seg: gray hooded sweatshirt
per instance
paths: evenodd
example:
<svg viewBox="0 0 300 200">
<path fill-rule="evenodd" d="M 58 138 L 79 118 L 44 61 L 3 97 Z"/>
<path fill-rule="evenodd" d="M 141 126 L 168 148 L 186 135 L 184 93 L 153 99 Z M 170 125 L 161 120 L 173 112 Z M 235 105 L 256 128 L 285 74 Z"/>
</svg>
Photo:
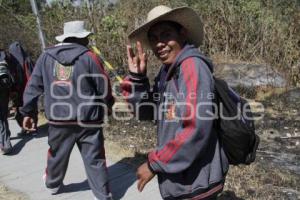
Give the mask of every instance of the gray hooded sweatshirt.
<svg viewBox="0 0 300 200">
<path fill-rule="evenodd" d="M 50 123 L 55 124 L 67 124 L 90 123 L 98 124 L 102 122 L 105 114 L 110 110 L 114 102 L 111 92 L 111 87 L 109 79 L 102 65 L 101 61 L 97 56 L 84 46 L 73 43 L 62 43 L 48 49 L 41 55 L 37 61 L 33 72 L 24 92 L 24 105 L 21 110 L 21 113 L 26 116 L 32 116 L 36 114 L 37 102 L 39 96 L 44 93 L 45 114 Z"/>
<path fill-rule="evenodd" d="M 123 92 L 128 102 L 132 104 L 139 119 L 155 119 L 158 123 L 157 133 L 158 139 L 157 148 L 148 154 L 148 161 L 150 169 L 155 173 L 157 173 L 161 195 L 165 199 L 204 199 L 217 193 L 222 191 L 225 178 L 229 166 L 228 161 L 218 139 L 216 130 L 213 127 L 213 97 L 214 83 L 212 75 L 213 67 L 209 59 L 205 58 L 193 45 L 186 45 L 178 55 L 175 62 L 170 66 L 162 66 L 158 75 L 155 79 L 155 84 L 151 92 L 148 77 L 135 74 L 130 74 L 126 79 L 122 86 Z"/>
</svg>

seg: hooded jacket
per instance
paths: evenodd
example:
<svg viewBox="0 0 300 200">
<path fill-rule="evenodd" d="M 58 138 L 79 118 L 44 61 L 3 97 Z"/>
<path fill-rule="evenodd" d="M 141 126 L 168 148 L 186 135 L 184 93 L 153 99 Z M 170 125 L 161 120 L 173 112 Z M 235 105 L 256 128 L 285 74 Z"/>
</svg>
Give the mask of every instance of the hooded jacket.
<svg viewBox="0 0 300 200">
<path fill-rule="evenodd" d="M 0 92 L 0 105 L 5 106 L 3 107 L 8 107 L 9 92 L 8 89 L 1 89 Z M 7 59 L 5 51 L 0 49 L 0 62 L 1 64 L 6 66 L 8 65 L 7 63 Z M 2 75 L 1 73 L 0 76 Z"/>
<path fill-rule="evenodd" d="M 148 154 L 148 161 L 150 169 L 158 175 L 159 186 L 161 194 L 164 199 L 203 199 L 222 190 L 228 168 L 228 161 L 217 137 L 217 133 L 213 128 L 214 119 L 212 102 L 214 98 L 213 92 L 214 88 L 214 83 L 212 75 L 213 69 L 211 61 L 204 56 L 192 45 L 186 45 L 177 56 L 175 62 L 170 66 L 163 65 L 159 73 L 155 79 L 155 84 L 151 92 L 148 77 L 132 74 L 126 78 L 127 82 L 122 85 L 123 93 L 126 97 L 127 101 L 132 104 L 138 117 L 144 119 L 156 119 L 158 123 L 157 131 L 158 141 L 157 148 Z"/>
<path fill-rule="evenodd" d="M 0 75 L 1 77 L 6 79 L 5 82 L 5 87 L 0 89 L 0 94 L 5 94 L 5 96 L 10 97 L 11 92 L 17 91 L 16 90 L 16 74 L 17 72 L 16 67 L 12 61 L 11 63 L 11 58 L 9 54 L 4 50 L 1 50 L 0 48 L 0 63 L 1 67 L 2 65 Z M 2 100 L 1 97 L 0 99 Z"/>
<path fill-rule="evenodd" d="M 27 81 L 29 78 L 33 70 L 34 65 L 32 61 L 19 42 L 13 42 L 9 47 L 9 52 L 12 57 L 15 61 L 16 64 L 19 65 L 20 70 L 23 76 L 19 78 L 21 79 L 21 81 L 25 83 L 26 86 Z"/>
<path fill-rule="evenodd" d="M 34 65 L 31 59 L 27 54 L 19 42 L 13 42 L 9 47 L 8 51 L 10 55 L 10 61 L 12 66 L 13 64 L 15 71 L 15 89 L 17 93 L 17 95 L 15 99 L 13 99 L 13 102 L 14 106 L 18 107 L 23 105 L 22 97 L 28 80 L 33 70 Z"/>
<path fill-rule="evenodd" d="M 73 43 L 62 43 L 52 47 L 48 48 L 38 59 L 31 77 L 26 87 L 23 98 L 24 104 L 20 112 L 26 116 L 33 116 L 36 112 L 38 97 L 44 93 L 44 101 L 46 118 L 53 124 L 92 123 L 98 124 L 103 121 L 103 117 L 111 108 L 114 102 L 111 92 L 111 86 L 107 75 L 98 57 L 84 46 Z"/>
</svg>

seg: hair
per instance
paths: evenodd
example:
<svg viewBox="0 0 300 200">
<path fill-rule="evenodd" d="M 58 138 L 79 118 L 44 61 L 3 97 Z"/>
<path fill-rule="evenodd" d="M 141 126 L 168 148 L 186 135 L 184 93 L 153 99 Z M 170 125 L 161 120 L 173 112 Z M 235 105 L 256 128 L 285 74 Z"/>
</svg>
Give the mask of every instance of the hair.
<svg viewBox="0 0 300 200">
<path fill-rule="evenodd" d="M 85 46 L 87 46 L 89 43 L 88 37 L 83 38 L 69 37 L 65 39 L 64 38 L 63 42 L 68 43 L 75 43 Z"/>
<path fill-rule="evenodd" d="M 180 32 L 183 27 L 182 25 L 176 22 L 168 20 L 163 20 L 165 21 L 160 21 L 154 24 L 150 27 L 148 31 L 147 36 L 149 39 L 149 35 L 151 28 L 159 24 L 163 24 L 161 23 L 167 24 L 169 25 L 175 29 L 177 33 L 181 33 Z"/>
<path fill-rule="evenodd" d="M 161 21 L 157 22 L 151 26 L 149 30 L 153 27 L 159 24 L 160 24 L 164 23 L 169 25 L 171 26 L 179 33 L 183 27 L 182 25 L 176 22 L 168 20 L 163 20 L 165 21 Z M 148 32 L 149 34 L 149 31 Z"/>
</svg>

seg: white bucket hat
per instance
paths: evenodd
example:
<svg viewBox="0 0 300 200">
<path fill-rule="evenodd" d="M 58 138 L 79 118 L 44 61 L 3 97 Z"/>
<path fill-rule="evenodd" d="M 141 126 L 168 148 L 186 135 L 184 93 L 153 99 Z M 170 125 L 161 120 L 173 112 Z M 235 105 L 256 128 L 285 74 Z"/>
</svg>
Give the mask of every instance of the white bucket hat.
<svg viewBox="0 0 300 200">
<path fill-rule="evenodd" d="M 166 6 L 162 5 L 155 7 L 148 13 L 146 22 L 142 25 L 130 33 L 128 37 L 131 42 L 133 43 L 139 40 L 144 46 L 149 48 L 148 36 L 147 35 L 150 28 L 155 24 L 160 21 L 172 21 L 177 23 L 184 27 L 187 31 L 187 38 L 189 43 L 193 44 L 197 47 L 202 43 L 203 39 L 203 26 L 202 22 L 200 18 L 194 10 L 188 7 L 180 7 L 173 9 Z"/>
<path fill-rule="evenodd" d="M 85 24 L 85 22 L 83 21 L 72 21 L 64 23 L 64 33 L 61 35 L 55 37 L 57 41 L 62 42 L 67 38 L 71 37 L 80 38 L 84 38 L 93 33 L 89 31 L 88 31 L 84 28 Z"/>
</svg>

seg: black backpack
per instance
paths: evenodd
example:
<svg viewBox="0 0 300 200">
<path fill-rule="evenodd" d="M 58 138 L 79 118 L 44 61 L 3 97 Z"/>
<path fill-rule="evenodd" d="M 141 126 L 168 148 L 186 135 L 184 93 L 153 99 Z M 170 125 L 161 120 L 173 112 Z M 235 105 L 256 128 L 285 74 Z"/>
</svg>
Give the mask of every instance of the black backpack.
<svg viewBox="0 0 300 200">
<path fill-rule="evenodd" d="M 253 115 L 251 111 L 250 106 L 248 102 L 233 91 L 224 80 L 217 78 L 213 76 L 215 84 L 214 89 L 214 101 L 217 105 L 218 111 L 218 118 L 214 122 L 214 130 L 218 133 L 218 137 L 230 164 L 235 165 L 244 164 L 248 165 L 255 161 L 256 153 L 260 140 L 258 136 L 255 132 L 255 128 L 254 124 Z M 178 83 L 177 81 L 179 73 L 178 67 L 174 72 L 175 84 L 178 89 Z M 205 63 L 207 61 L 201 56 L 199 56 Z M 220 115 L 222 112 L 222 116 Z"/>
<path fill-rule="evenodd" d="M 250 107 L 249 103 L 244 99 L 237 95 L 228 85 L 225 81 L 214 77 L 215 83 L 215 101 L 218 106 L 218 119 L 216 119 L 214 125 L 215 129 L 219 135 L 219 139 L 230 164 L 234 165 L 243 164 L 249 165 L 250 163 L 254 162 L 256 155 L 256 151 L 258 147 L 260 139 L 256 133 L 255 135 L 255 130 L 253 116 Z"/>
<path fill-rule="evenodd" d="M 7 90 L 13 87 L 14 83 L 14 79 L 9 70 L 8 67 L 7 63 L 3 61 L 1 61 L 0 64 L 0 90 Z"/>
</svg>

